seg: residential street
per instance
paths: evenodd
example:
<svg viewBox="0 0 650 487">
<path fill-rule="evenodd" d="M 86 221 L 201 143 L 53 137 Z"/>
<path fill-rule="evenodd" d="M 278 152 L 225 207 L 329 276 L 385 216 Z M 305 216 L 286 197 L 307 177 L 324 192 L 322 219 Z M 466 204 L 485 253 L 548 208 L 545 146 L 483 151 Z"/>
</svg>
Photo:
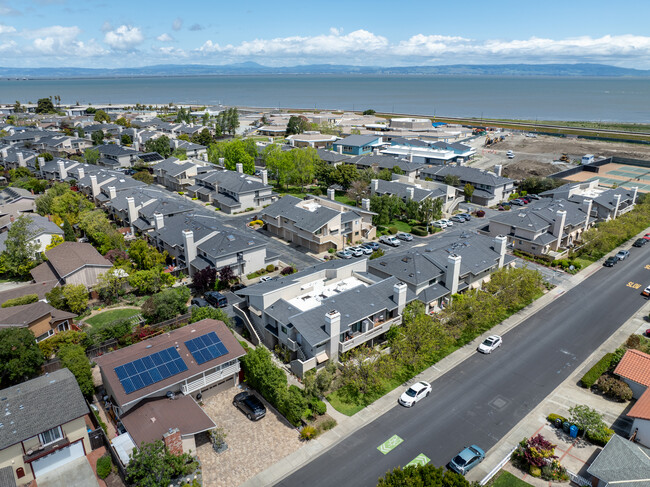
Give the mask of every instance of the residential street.
<svg viewBox="0 0 650 487">
<path fill-rule="evenodd" d="M 579 285 L 562 295 L 505 335 L 503 347 L 491 355 L 474 355 L 434 382 L 432 395 L 411 409 L 396 406 L 278 484 L 282 486 L 375 486 L 378 478 L 394 467 L 407 464 L 422 453 L 435 465 L 444 465 L 465 445 L 476 444 L 487 452 L 504 435 L 576 369 L 597 348 L 646 302 L 639 292 L 650 282 L 650 254 L 647 249 L 633 249 L 630 257 L 611 268 L 601 268 Z M 376 449 L 395 434 L 404 441 L 385 454 Z"/>
</svg>

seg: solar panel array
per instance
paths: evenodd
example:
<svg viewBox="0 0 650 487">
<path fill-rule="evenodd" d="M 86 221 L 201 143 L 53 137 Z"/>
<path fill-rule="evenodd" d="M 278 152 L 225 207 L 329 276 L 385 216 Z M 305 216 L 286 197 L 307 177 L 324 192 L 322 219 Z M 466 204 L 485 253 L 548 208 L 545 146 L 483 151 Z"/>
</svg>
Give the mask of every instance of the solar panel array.
<svg viewBox="0 0 650 487">
<path fill-rule="evenodd" d="M 171 347 L 117 367 L 114 370 L 124 389 L 126 394 L 128 394 L 148 386 L 166 379 L 181 372 L 186 371 L 188 368 L 176 349 L 177 348 Z"/>
<path fill-rule="evenodd" d="M 214 331 L 209 333 L 205 334 L 184 342 L 186 346 L 194 358 L 197 364 L 202 364 L 206 362 L 217 358 L 228 353 L 227 349 L 223 344 Z"/>
</svg>

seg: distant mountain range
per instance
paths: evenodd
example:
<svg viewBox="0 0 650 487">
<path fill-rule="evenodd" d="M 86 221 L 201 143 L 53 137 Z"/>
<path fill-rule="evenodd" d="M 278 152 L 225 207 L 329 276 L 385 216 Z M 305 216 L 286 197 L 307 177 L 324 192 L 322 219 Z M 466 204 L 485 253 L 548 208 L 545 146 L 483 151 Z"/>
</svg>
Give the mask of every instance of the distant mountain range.
<svg viewBox="0 0 650 487">
<path fill-rule="evenodd" d="M 0 79 L 88 78 L 137 77 L 205 76 L 216 75 L 347 75 L 429 75 L 454 76 L 537 76 L 560 77 L 650 77 L 650 70 L 642 70 L 598 64 L 541 64 L 461 65 L 391 67 L 361 66 L 320 64 L 283 67 L 270 67 L 251 62 L 223 65 L 157 65 L 132 68 L 82 68 L 70 67 L 22 68 L 0 67 Z"/>
</svg>

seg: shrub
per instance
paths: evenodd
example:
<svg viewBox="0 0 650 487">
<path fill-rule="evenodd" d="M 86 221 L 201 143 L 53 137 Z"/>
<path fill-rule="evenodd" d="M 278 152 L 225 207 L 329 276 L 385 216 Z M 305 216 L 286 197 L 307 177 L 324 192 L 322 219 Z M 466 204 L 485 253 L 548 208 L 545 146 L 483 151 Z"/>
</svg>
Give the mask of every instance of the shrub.
<svg viewBox="0 0 650 487">
<path fill-rule="evenodd" d="M 531 476 L 538 478 L 540 478 L 542 473 L 540 468 L 536 466 L 532 465 L 530 465 L 529 472 Z"/>
<path fill-rule="evenodd" d="M 415 226 L 411 228 L 411 232 L 413 235 L 420 236 L 427 236 L 428 234 L 428 232 L 425 227 Z"/>
<path fill-rule="evenodd" d="M 380 257 L 384 255 L 384 251 L 381 249 L 377 249 L 379 250 L 373 251 L 373 252 L 369 258 L 369 260 L 372 260 Z"/>
<path fill-rule="evenodd" d="M 96 465 L 97 474 L 100 479 L 106 479 L 111 472 L 112 468 L 112 462 L 110 456 L 102 456 L 97 460 Z"/>
<path fill-rule="evenodd" d="M 476 216 L 480 218 L 484 217 L 485 215 L 485 211 L 483 210 L 479 210 L 476 212 Z"/>
<path fill-rule="evenodd" d="M 597 384 L 598 388 L 607 396 L 615 399 L 621 402 L 625 402 L 631 400 L 634 394 L 628 384 L 621 380 L 609 375 L 603 375 L 598 379 Z"/>
<path fill-rule="evenodd" d="M 333 248 L 329 248 L 331 249 L 328 249 L 328 253 L 333 254 L 337 251 Z"/>
<path fill-rule="evenodd" d="M 308 425 L 302 428 L 300 435 L 301 439 L 307 441 L 315 437 L 317 433 L 316 429 L 312 426 Z"/>
<path fill-rule="evenodd" d="M 641 337 L 638 335 L 631 335 L 627 340 L 625 345 L 629 348 L 638 350 L 641 342 Z M 6 303 L 1 306 L 4 308 Z"/>
<path fill-rule="evenodd" d="M 564 417 L 560 415 L 554 414 L 549 414 L 547 417 L 547 419 L 550 423 L 555 424 L 556 420 L 559 419 L 563 422 L 562 423 L 569 421 Z"/>
<path fill-rule="evenodd" d="M 391 235 L 395 235 L 399 231 L 397 227 L 393 226 L 389 226 L 391 227 L 388 227 L 388 231 Z"/>
<path fill-rule="evenodd" d="M 600 446 L 605 446 L 614 434 L 613 429 L 605 428 L 601 430 L 596 432 L 587 432 L 586 435 L 587 439 L 593 443 Z"/>
<path fill-rule="evenodd" d="M 29 304 L 34 303 L 38 301 L 38 294 L 28 294 L 23 296 L 7 300 L 0 307 L 5 308 L 16 306 Z"/>
<path fill-rule="evenodd" d="M 614 354 L 612 353 L 608 353 L 596 363 L 581 379 L 580 383 L 581 387 L 586 388 L 590 388 L 598 381 L 599 377 L 605 373 L 610 367 Z"/>
<path fill-rule="evenodd" d="M 270 264 L 265 267 L 267 273 L 273 272 L 275 270 L 275 266 L 272 264 Z"/>
<path fill-rule="evenodd" d="M 322 401 L 315 398 L 311 400 L 309 405 L 313 412 L 318 415 L 322 415 L 326 413 L 327 409 L 326 404 Z"/>
<path fill-rule="evenodd" d="M 286 266 L 288 267 L 283 268 L 281 272 L 281 275 L 286 276 L 294 273 L 294 268 L 290 266 Z"/>
<path fill-rule="evenodd" d="M 321 428 L 323 431 L 327 431 L 335 427 L 337 424 L 336 420 L 332 418 L 330 418 L 326 420 L 321 424 Z"/>
</svg>

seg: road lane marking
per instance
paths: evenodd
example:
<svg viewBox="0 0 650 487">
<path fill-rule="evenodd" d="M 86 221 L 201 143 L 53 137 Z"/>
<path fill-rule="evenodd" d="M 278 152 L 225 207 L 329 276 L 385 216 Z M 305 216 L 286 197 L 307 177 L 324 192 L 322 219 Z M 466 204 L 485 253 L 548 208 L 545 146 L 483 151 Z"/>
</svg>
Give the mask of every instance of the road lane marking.
<svg viewBox="0 0 650 487">
<path fill-rule="evenodd" d="M 383 443 L 377 448 L 381 453 L 386 454 L 391 451 L 404 441 L 404 440 L 397 435 L 393 435 L 393 436 Z"/>
<path fill-rule="evenodd" d="M 405 466 L 405 468 L 411 466 L 423 466 L 430 462 L 432 460 L 425 455 L 421 453 L 414 459 Z"/>
<path fill-rule="evenodd" d="M 642 285 L 638 283 L 633 282 L 629 282 L 625 285 L 628 287 L 635 289 L 640 289 Z"/>
</svg>

